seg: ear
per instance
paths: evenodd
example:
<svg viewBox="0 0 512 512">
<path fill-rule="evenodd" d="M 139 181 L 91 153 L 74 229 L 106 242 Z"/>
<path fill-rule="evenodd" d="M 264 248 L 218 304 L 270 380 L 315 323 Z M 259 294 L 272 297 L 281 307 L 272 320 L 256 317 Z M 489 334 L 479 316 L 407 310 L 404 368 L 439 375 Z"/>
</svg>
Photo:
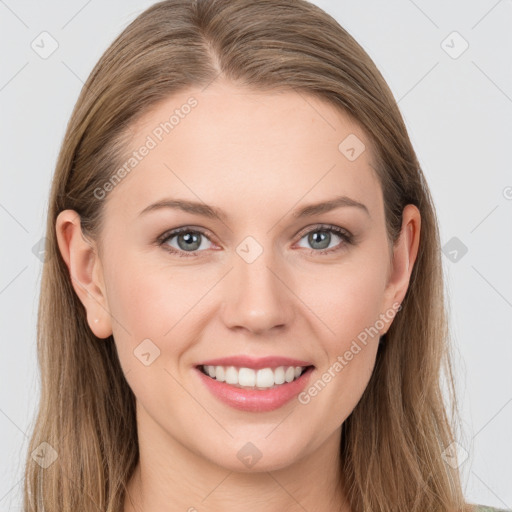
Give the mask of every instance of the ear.
<svg viewBox="0 0 512 512">
<path fill-rule="evenodd" d="M 385 311 L 389 311 L 396 303 L 401 304 L 406 294 L 415 261 L 417 256 L 420 238 L 421 216 L 418 209 L 415 205 L 409 204 L 403 209 L 401 233 L 393 249 L 393 259 L 385 292 Z"/>
<path fill-rule="evenodd" d="M 56 234 L 60 252 L 69 270 L 72 285 L 79 298 L 86 310 L 89 327 L 98 338 L 108 338 L 112 333 L 111 320 L 104 283 L 102 266 L 95 245 L 85 238 L 81 228 L 80 217 L 75 210 L 65 210 L 59 213 L 56 222 Z"/>
</svg>

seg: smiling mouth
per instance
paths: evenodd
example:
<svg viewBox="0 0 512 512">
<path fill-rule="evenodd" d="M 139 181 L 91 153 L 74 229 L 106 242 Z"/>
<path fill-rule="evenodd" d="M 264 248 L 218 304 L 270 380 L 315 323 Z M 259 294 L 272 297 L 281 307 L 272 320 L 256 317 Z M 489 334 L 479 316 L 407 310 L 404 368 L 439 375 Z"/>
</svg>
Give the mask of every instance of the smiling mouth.
<svg viewBox="0 0 512 512">
<path fill-rule="evenodd" d="M 298 379 L 307 371 L 315 366 L 281 366 L 273 368 L 270 367 L 258 369 L 254 369 L 245 367 L 200 365 L 196 367 L 204 374 L 212 379 L 241 389 L 266 390 L 284 386 Z"/>
</svg>

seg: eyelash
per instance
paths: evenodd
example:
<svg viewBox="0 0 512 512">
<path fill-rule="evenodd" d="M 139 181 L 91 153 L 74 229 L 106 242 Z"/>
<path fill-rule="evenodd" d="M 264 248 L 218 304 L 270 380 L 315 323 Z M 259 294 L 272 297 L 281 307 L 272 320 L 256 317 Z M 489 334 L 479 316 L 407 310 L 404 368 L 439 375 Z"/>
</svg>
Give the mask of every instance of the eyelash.
<svg viewBox="0 0 512 512">
<path fill-rule="evenodd" d="M 330 232 L 339 236 L 344 242 L 335 247 L 321 250 L 310 249 L 310 254 L 324 254 L 337 252 L 344 249 L 344 245 L 354 245 L 354 236 L 346 230 L 337 226 L 320 224 L 307 231 L 302 233 L 299 238 L 300 240 L 310 233 L 319 232 Z M 209 239 L 208 234 L 201 229 L 193 229 L 189 226 L 185 226 L 164 233 L 157 238 L 157 244 L 167 251 L 180 257 L 198 257 L 198 253 L 203 252 L 204 251 L 189 252 L 177 250 L 165 244 L 172 238 L 182 233 L 191 233 L 200 234 L 208 239 Z"/>
</svg>

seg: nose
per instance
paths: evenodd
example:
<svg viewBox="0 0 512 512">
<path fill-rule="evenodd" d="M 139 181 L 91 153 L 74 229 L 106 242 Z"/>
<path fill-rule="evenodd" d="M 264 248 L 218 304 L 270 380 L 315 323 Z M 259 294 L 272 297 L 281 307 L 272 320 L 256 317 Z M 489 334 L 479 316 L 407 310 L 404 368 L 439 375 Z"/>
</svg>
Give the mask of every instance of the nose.
<svg viewBox="0 0 512 512">
<path fill-rule="evenodd" d="M 287 286 L 287 280 L 282 265 L 278 266 L 269 251 L 265 251 L 254 261 L 249 263 L 235 253 L 234 258 L 234 268 L 226 278 L 222 314 L 222 318 L 225 325 L 232 329 L 245 330 L 255 334 L 263 334 L 275 330 L 281 330 L 289 326 L 294 316 L 293 305 L 293 294 Z"/>
</svg>

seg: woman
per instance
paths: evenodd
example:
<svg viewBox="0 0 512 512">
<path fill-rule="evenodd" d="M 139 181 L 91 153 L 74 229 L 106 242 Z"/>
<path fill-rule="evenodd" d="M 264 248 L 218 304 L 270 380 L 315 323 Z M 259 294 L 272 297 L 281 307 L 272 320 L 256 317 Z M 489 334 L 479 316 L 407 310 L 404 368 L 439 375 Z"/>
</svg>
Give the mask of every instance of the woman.
<svg viewBox="0 0 512 512">
<path fill-rule="evenodd" d="M 167 0 L 151 6 L 123 31 L 98 62 L 83 89 L 69 123 L 53 180 L 47 226 L 48 256 L 43 273 L 38 326 L 42 395 L 26 468 L 25 509 L 32 511 L 230 511 L 241 507 L 253 511 L 456 511 L 487 510 L 465 503 L 459 479 L 453 420 L 447 416 L 440 387 L 441 367 L 446 368 L 454 407 L 437 224 L 432 200 L 393 95 L 368 55 L 334 19 L 307 1 Z"/>
</svg>

